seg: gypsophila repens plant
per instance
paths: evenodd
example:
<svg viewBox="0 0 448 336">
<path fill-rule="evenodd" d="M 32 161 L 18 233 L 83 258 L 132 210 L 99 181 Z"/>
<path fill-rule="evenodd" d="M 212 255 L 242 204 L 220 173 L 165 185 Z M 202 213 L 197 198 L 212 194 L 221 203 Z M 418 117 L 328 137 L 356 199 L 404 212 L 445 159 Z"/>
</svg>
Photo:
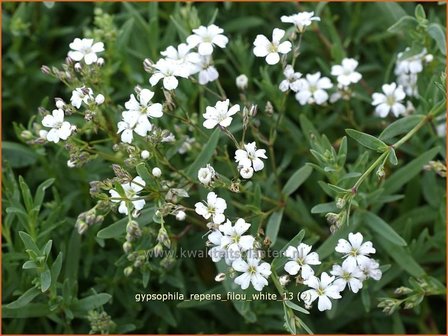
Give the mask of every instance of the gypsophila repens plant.
<svg viewBox="0 0 448 336">
<path fill-rule="evenodd" d="M 446 47 L 441 6 L 390 3 L 366 4 L 254 4 L 108 3 L 75 5 L 89 19 L 61 23 L 47 34 L 62 34 L 68 41 L 56 47 L 62 51 L 40 67 L 41 73 L 24 86 L 46 81 L 53 83 L 54 89 L 35 93 L 46 97 L 28 120 L 14 119 L 14 132 L 21 143 L 12 142 L 10 129 L 3 145 L 3 306 L 4 332 L 29 332 L 28 319 L 36 317 L 39 325 L 32 331 L 62 333 L 314 333 L 444 333 L 443 312 L 432 307 L 442 304 L 445 293 L 445 219 Z M 6 59 L 14 59 L 23 46 L 15 41 L 30 35 L 35 23 L 27 21 L 37 9 L 50 18 L 66 4 L 12 4 L 3 8 L 7 24 Z M 20 89 L 7 87 L 2 95 L 9 112 L 14 105 L 8 103 Z M 27 53 L 38 53 L 51 51 L 46 44 Z M 6 70 L 6 86 L 12 74 Z M 85 11 L 93 6 L 93 17 Z"/>
</svg>

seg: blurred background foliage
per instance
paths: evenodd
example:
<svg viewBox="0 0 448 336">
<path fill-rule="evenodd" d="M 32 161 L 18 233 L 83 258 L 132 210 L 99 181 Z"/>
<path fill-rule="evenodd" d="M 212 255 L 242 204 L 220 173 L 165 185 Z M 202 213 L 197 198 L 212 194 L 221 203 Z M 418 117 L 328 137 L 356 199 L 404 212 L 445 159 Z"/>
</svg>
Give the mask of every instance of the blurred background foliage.
<svg viewBox="0 0 448 336">
<path fill-rule="evenodd" d="M 233 79 L 242 72 L 252 81 L 249 91 L 263 107 L 268 99 L 276 106 L 282 94 L 276 88 L 283 74 L 272 68 L 266 69 L 252 54 L 252 43 L 258 33 L 269 36 L 274 27 L 283 27 L 279 17 L 304 10 L 313 10 L 322 18 L 316 30 L 304 34 L 303 48 L 296 67 L 302 73 L 320 72 L 329 76 L 331 65 L 339 63 L 344 56 L 358 58 L 364 79 L 359 93 L 362 99 L 352 101 L 353 117 L 348 120 L 342 103 L 323 107 L 300 107 L 292 97 L 288 101 L 287 110 L 291 121 L 285 136 L 280 136 L 276 145 L 286 181 L 292 169 L 313 160 L 299 122 L 299 111 L 333 142 L 337 143 L 348 126 L 377 136 L 388 122 L 374 117 L 369 101 L 371 92 L 379 91 L 382 84 L 394 81 L 393 70 L 397 54 L 413 42 L 405 32 L 394 33 L 386 30 L 406 15 L 414 15 L 416 3 L 210 3 L 190 4 L 167 3 L 2 3 L 3 99 L 2 121 L 3 160 L 3 191 L 9 191 L 8 200 L 22 201 L 17 176 L 21 175 L 33 193 L 43 181 L 54 178 L 54 183 L 48 188 L 38 220 L 48 224 L 38 237 L 40 249 L 51 237 L 55 251 L 63 251 L 62 281 L 67 303 L 72 297 L 96 299 L 100 304 L 80 300 L 70 305 L 73 314 L 49 311 L 43 306 L 33 306 L 21 316 L 4 309 L 3 333 L 88 333 L 94 323 L 109 322 L 101 316 L 103 308 L 114 322 L 113 332 L 164 333 L 283 333 L 283 307 L 269 302 L 260 303 L 252 307 L 257 320 L 239 313 L 230 302 L 179 308 L 176 302 L 135 303 L 135 293 L 179 291 L 188 293 L 225 290 L 213 280 L 216 270 L 209 259 L 180 259 L 168 273 L 151 275 L 147 289 L 143 287 L 141 279 L 123 277 L 123 268 L 115 265 L 122 255 L 121 240 L 102 240 L 96 237 L 97 227 L 81 238 L 73 231 L 77 215 L 94 205 L 89 194 L 88 181 L 100 179 L 111 175 L 110 164 L 92 161 L 83 169 L 68 169 L 63 151 L 54 146 L 32 150 L 18 140 L 13 123 L 26 125 L 40 106 L 51 109 L 53 105 L 52 97 L 68 98 L 69 94 L 62 85 L 40 71 L 42 65 L 59 66 L 67 56 L 68 45 L 75 37 L 90 36 L 105 43 L 109 75 L 108 94 L 122 105 L 136 84 L 148 87 L 148 77 L 141 66 L 144 58 L 158 59 L 159 52 L 168 46 L 179 44 L 193 28 L 213 21 L 224 29 L 231 42 L 216 62 L 221 81 L 231 100 L 239 100 Z M 405 268 L 397 267 L 386 273 L 381 281 L 361 296 L 347 296 L 334 310 L 326 314 L 314 312 L 304 319 L 315 333 L 445 333 L 445 302 L 442 296 L 431 296 L 415 309 L 399 311 L 388 317 L 377 306 L 376 297 L 392 295 L 393 289 L 409 282 Z M 405 248 L 427 273 L 445 283 L 445 181 L 430 171 L 415 176 L 401 191 L 403 198 L 381 209 L 381 217 L 393 226 L 410 245 Z M 298 193 L 291 196 L 292 207 L 287 209 L 278 240 L 280 247 L 306 226 L 308 243 L 323 241 L 330 235 L 324 217 L 309 214 L 314 205 L 328 201 L 328 196 L 317 188 L 318 174 L 313 174 Z M 17 222 L 11 217 L 3 223 L 3 303 L 11 302 L 30 288 L 32 276 L 21 268 L 26 255 L 17 233 Z M 419 113 L 427 112 L 438 93 L 432 83 L 439 80 L 444 61 L 434 42 L 422 41 L 439 60 L 430 64 L 419 82 L 420 91 L 427 101 L 416 106 Z M 432 128 L 399 152 L 401 162 L 409 162 L 431 146 L 440 145 L 439 159 L 444 159 L 444 142 Z M 445 27 L 445 6 L 424 2 L 427 19 Z M 191 231 L 178 244 L 189 250 L 204 248 L 203 232 Z M 351 142 L 348 162 L 356 160 L 360 149 Z M 391 255 L 379 253 L 377 257 L 385 264 L 398 262 Z M 199 112 L 198 104 L 183 98 L 188 107 Z M 96 292 L 110 293 L 113 301 L 104 305 L 110 297 L 97 297 Z M 181 83 L 180 91 L 189 92 L 188 83 Z M 58 253 L 53 251 L 49 258 L 56 263 Z M 294 154 L 301 158 L 288 168 Z"/>
</svg>

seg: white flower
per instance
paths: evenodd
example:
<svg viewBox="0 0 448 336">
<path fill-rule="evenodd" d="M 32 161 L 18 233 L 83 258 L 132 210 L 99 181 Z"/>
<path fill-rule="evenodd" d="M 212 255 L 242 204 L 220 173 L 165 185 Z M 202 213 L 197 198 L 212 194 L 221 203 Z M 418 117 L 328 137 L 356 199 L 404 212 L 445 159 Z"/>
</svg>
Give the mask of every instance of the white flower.
<svg viewBox="0 0 448 336">
<path fill-rule="evenodd" d="M 189 69 L 181 65 L 177 62 L 173 60 L 169 59 L 160 59 L 153 67 L 155 70 L 154 74 L 150 77 L 149 81 L 152 86 L 156 85 L 163 78 L 163 85 L 166 90 L 173 90 L 177 88 L 178 84 L 178 79 L 175 77 L 180 77 L 187 78 L 190 74 Z"/>
<path fill-rule="evenodd" d="M 381 117 L 386 117 L 391 110 L 395 117 L 397 117 L 405 112 L 406 109 L 402 102 L 406 95 L 401 86 L 397 86 L 397 83 L 385 84 L 382 87 L 382 91 L 385 93 L 373 93 L 372 98 L 373 100 L 372 105 L 376 106 L 375 113 Z"/>
<path fill-rule="evenodd" d="M 234 226 L 232 226 L 231 222 L 228 220 L 223 224 L 219 226 L 219 230 L 223 233 L 220 243 L 221 247 L 228 251 L 228 259 L 233 260 L 237 259 L 241 257 L 241 253 L 239 252 L 244 252 L 253 249 L 255 238 L 250 235 L 242 235 L 250 228 L 251 224 L 245 222 L 245 220 L 241 218 L 236 221 Z"/>
<path fill-rule="evenodd" d="M 200 215 L 207 219 L 212 218 L 213 222 L 219 224 L 225 222 L 225 217 L 224 212 L 227 207 L 226 201 L 222 198 L 218 197 L 214 192 L 209 192 L 207 196 L 207 201 L 203 203 L 198 201 L 195 205 L 195 212 Z"/>
<path fill-rule="evenodd" d="M 207 27 L 201 25 L 198 29 L 193 29 L 193 34 L 187 37 L 186 41 L 191 48 L 198 46 L 198 51 L 200 55 L 207 56 L 213 54 L 213 48 L 215 45 L 221 48 L 225 48 L 225 47 L 228 42 L 228 38 L 221 34 L 225 31 L 217 26 L 213 24 Z"/>
<path fill-rule="evenodd" d="M 204 85 L 210 82 L 212 82 L 219 78 L 219 74 L 215 67 L 214 67 L 212 58 L 209 56 L 202 56 L 197 53 L 191 53 L 188 58 L 189 62 L 188 68 L 190 75 L 198 74 L 198 81 L 200 85 Z"/>
<path fill-rule="evenodd" d="M 155 166 L 152 170 L 152 175 L 155 177 L 160 177 L 162 173 L 160 168 L 156 167 Z"/>
<path fill-rule="evenodd" d="M 161 52 L 161 55 L 170 60 L 177 61 L 181 64 L 187 62 L 188 55 L 190 54 L 191 46 L 188 45 L 184 43 L 180 43 L 176 48 L 172 46 L 168 46 L 166 50 Z"/>
<path fill-rule="evenodd" d="M 138 193 L 144 188 L 146 184 L 144 180 L 140 176 L 136 176 L 131 182 L 127 183 L 121 185 L 125 195 L 120 195 L 117 191 L 113 189 L 109 191 L 112 199 L 110 200 L 113 202 L 119 202 L 120 204 L 118 209 L 119 213 L 127 215 L 129 210 L 135 209 L 140 210 L 144 207 L 145 203 L 145 199 L 139 199 Z M 128 205 L 133 207 L 128 210 Z M 126 200 L 121 200 L 124 198 Z"/>
<path fill-rule="evenodd" d="M 298 247 L 289 246 L 283 254 L 290 259 L 284 266 L 285 271 L 291 275 L 297 275 L 301 270 L 301 277 L 305 280 L 314 274 L 314 272 L 310 265 L 318 265 L 322 263 L 319 260 L 319 255 L 315 252 L 311 252 L 312 246 L 302 243 L 297 246 Z"/>
<path fill-rule="evenodd" d="M 70 100 L 72 105 L 76 108 L 78 109 L 81 107 L 82 103 L 89 104 L 89 102 L 94 100 L 93 96 L 93 92 L 92 89 L 84 87 L 80 87 L 82 88 L 76 88 L 76 89 L 72 91 L 72 95 Z"/>
<path fill-rule="evenodd" d="M 301 105 L 311 104 L 315 103 L 321 105 L 327 101 L 329 97 L 328 93 L 324 90 L 332 88 L 332 84 L 329 78 L 325 77 L 320 78 L 322 73 L 318 72 L 313 74 L 307 74 L 306 79 L 302 78 L 298 80 L 298 91 L 295 96 Z"/>
<path fill-rule="evenodd" d="M 417 96 L 418 94 L 418 88 L 417 83 L 418 79 L 418 75 L 412 73 L 408 74 L 402 73 L 404 74 L 399 74 L 397 77 L 397 81 L 398 85 L 402 86 L 403 90 L 405 91 L 406 95 L 411 97 L 413 96 Z"/>
<path fill-rule="evenodd" d="M 203 126 L 208 129 L 211 129 L 218 125 L 218 124 L 223 127 L 229 127 L 232 121 L 232 116 L 240 110 L 240 106 L 237 104 L 229 108 L 230 103 L 228 99 L 224 101 L 218 101 L 214 107 L 210 106 L 206 107 L 206 113 L 203 114 L 203 116 L 206 120 L 203 122 Z"/>
<path fill-rule="evenodd" d="M 251 167 L 249 166 L 247 167 L 243 167 L 239 170 L 241 177 L 245 178 L 243 179 L 248 179 L 252 178 L 254 171 L 255 170 Z"/>
<path fill-rule="evenodd" d="M 184 211 L 180 210 L 176 212 L 175 217 L 178 221 L 184 221 L 186 217 L 186 213 Z"/>
<path fill-rule="evenodd" d="M 398 53 L 397 58 L 396 66 L 394 71 L 397 76 L 403 74 L 415 74 L 419 73 L 423 71 L 423 62 L 429 63 L 433 60 L 433 56 L 427 53 L 427 49 L 423 47 L 423 50 L 419 53 L 406 58 L 402 59 L 403 55 L 403 52 Z M 410 50 L 409 46 L 405 51 L 406 52 Z"/>
<path fill-rule="evenodd" d="M 232 261 L 228 258 L 228 254 L 226 248 L 221 247 L 221 242 L 223 235 L 219 230 L 213 230 L 208 236 L 208 242 L 214 246 L 208 251 L 208 255 L 211 257 L 213 262 L 218 262 L 223 258 L 225 258 L 225 261 L 227 265 L 231 265 Z"/>
<path fill-rule="evenodd" d="M 359 266 L 360 269 L 362 273 L 362 277 L 363 281 L 365 279 L 372 278 L 377 281 L 381 279 L 382 275 L 382 271 L 379 268 L 379 263 L 373 259 L 368 258 L 370 259 L 363 260 Z"/>
<path fill-rule="evenodd" d="M 82 38 L 84 39 L 75 38 L 73 42 L 68 45 L 72 50 L 68 52 L 68 56 L 75 61 L 80 61 L 83 59 L 86 64 L 89 65 L 96 62 L 98 58 L 96 54 L 97 53 L 104 51 L 104 45 L 102 42 L 92 43 L 95 41 L 92 39 Z"/>
<path fill-rule="evenodd" d="M 322 272 L 320 281 L 316 276 L 312 276 L 307 280 L 303 283 L 312 288 L 301 293 L 300 297 L 308 306 L 318 298 L 318 307 L 319 311 L 331 310 L 332 304 L 330 298 L 335 299 L 340 299 L 341 297 L 339 287 L 332 283 L 336 277 L 332 276 L 330 277 L 326 272 Z"/>
<path fill-rule="evenodd" d="M 63 110 L 65 106 L 65 102 L 61 99 L 60 98 L 56 98 L 55 100 L 55 104 L 57 109 L 61 109 Z"/>
<path fill-rule="evenodd" d="M 349 233 L 348 237 L 348 241 L 344 239 L 339 239 L 338 243 L 334 251 L 344 254 L 343 258 L 346 258 L 347 266 L 353 268 L 366 262 L 369 258 L 368 259 L 369 254 L 373 254 L 377 251 L 373 247 L 372 242 L 368 241 L 363 243 L 363 237 L 361 233 Z"/>
<path fill-rule="evenodd" d="M 104 103 L 105 99 L 104 95 L 100 94 L 98 94 L 95 98 L 95 103 L 98 105 L 100 105 Z"/>
<path fill-rule="evenodd" d="M 349 289 L 354 293 L 357 293 L 362 287 L 362 282 L 364 279 L 364 275 L 360 268 L 356 266 L 351 265 L 345 260 L 342 264 L 342 266 L 338 265 L 333 265 L 332 271 L 330 273 L 338 278 L 334 281 L 334 285 L 338 286 L 339 290 L 342 292 L 348 284 Z"/>
<path fill-rule="evenodd" d="M 239 285 L 240 285 L 243 290 L 247 289 L 251 282 L 256 291 L 261 291 L 268 283 L 267 279 L 271 274 L 271 267 L 268 263 L 264 262 L 260 263 L 260 259 L 256 258 L 251 258 L 247 257 L 247 262 L 241 259 L 235 260 L 232 264 L 233 269 L 239 272 L 243 272 L 244 273 L 235 278 L 234 282 Z"/>
<path fill-rule="evenodd" d="M 76 162 L 72 161 L 73 160 L 68 160 L 67 163 L 67 167 L 70 168 L 74 168 L 76 166 Z"/>
<path fill-rule="evenodd" d="M 282 92 L 286 92 L 290 89 L 293 91 L 297 91 L 299 88 L 298 82 L 299 78 L 303 75 L 299 72 L 294 72 L 293 66 L 289 65 L 288 64 L 285 68 L 283 74 L 284 72 L 285 79 L 280 83 L 279 88 Z"/>
<path fill-rule="evenodd" d="M 148 118 L 160 118 L 163 114 L 162 109 L 162 105 L 158 103 L 152 104 L 150 101 L 154 95 L 154 93 L 146 88 L 140 91 L 139 102 L 132 93 L 130 96 L 130 100 L 125 103 L 125 107 L 129 110 L 123 112 L 122 115 L 123 120 L 118 123 L 118 133 L 122 133 L 121 140 L 126 143 L 131 143 L 133 139 L 133 132 L 141 136 L 146 136 L 152 129 L 152 125 Z"/>
<path fill-rule="evenodd" d="M 342 60 L 342 65 L 336 65 L 332 66 L 331 73 L 333 76 L 337 76 L 338 83 L 344 86 L 348 86 L 353 83 L 356 83 L 361 80 L 362 76 L 361 74 L 355 71 L 358 65 L 358 61 L 352 58 L 346 58 Z"/>
<path fill-rule="evenodd" d="M 46 133 L 39 134 L 42 136 L 43 134 L 47 141 L 58 143 L 60 139 L 65 140 L 71 135 L 73 129 L 72 125 L 68 122 L 64 120 L 64 111 L 60 109 L 53 110 L 51 115 L 46 115 L 42 121 L 42 125 L 52 129 Z"/>
<path fill-rule="evenodd" d="M 281 21 L 285 23 L 291 23 L 295 25 L 299 32 L 303 32 L 308 25 L 309 27 L 312 23 L 312 21 L 320 21 L 320 17 L 314 16 L 314 12 L 302 12 L 289 16 L 283 16 L 281 17 Z"/>
<path fill-rule="evenodd" d="M 145 160 L 149 158 L 150 156 L 150 155 L 149 151 L 145 150 L 144 149 L 141 153 L 141 158 Z"/>
<path fill-rule="evenodd" d="M 286 54 L 290 52 L 292 48 L 292 44 L 288 41 L 280 42 L 280 40 L 285 36 L 285 31 L 281 29 L 275 28 L 272 34 L 272 41 L 269 41 L 267 37 L 263 35 L 258 35 L 253 43 L 254 47 L 253 51 L 255 56 L 260 57 L 265 57 L 266 61 L 269 65 L 273 65 L 279 63 L 280 59 L 279 53 Z"/>
<path fill-rule="evenodd" d="M 238 164 L 239 167 L 253 167 L 254 171 L 261 171 L 264 167 L 264 162 L 260 159 L 267 159 L 266 150 L 262 149 L 257 149 L 255 141 L 244 145 L 245 150 L 241 149 L 236 150 L 235 155 L 235 160 Z"/>
<path fill-rule="evenodd" d="M 242 74 L 237 77 L 236 78 L 235 82 L 238 89 L 243 90 L 245 90 L 247 88 L 248 84 L 248 77 L 244 74 Z"/>
<path fill-rule="evenodd" d="M 213 167 L 209 164 L 207 164 L 207 166 L 203 168 L 200 168 L 198 172 L 198 178 L 201 183 L 207 186 L 210 184 L 215 177 L 216 175 L 216 173 Z"/>
</svg>

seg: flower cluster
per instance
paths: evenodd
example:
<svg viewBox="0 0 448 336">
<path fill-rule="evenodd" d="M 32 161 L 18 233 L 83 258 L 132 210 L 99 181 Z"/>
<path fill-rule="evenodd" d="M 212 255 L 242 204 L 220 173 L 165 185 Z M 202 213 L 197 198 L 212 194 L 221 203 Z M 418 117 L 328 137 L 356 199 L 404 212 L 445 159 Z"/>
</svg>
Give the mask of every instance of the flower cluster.
<svg viewBox="0 0 448 336">
<path fill-rule="evenodd" d="M 225 200 L 219 197 L 213 192 L 209 192 L 207 196 L 207 201 L 195 203 L 196 213 L 211 221 L 207 225 L 211 231 L 208 235 L 208 245 L 211 247 L 208 253 L 213 262 L 218 262 L 223 259 L 230 268 L 229 273 L 234 277 L 234 272 L 238 272 L 242 273 L 234 279 L 235 283 L 240 286 L 243 290 L 248 288 L 251 283 L 256 290 L 261 291 L 268 283 L 267 279 L 271 273 L 271 265 L 261 261 L 259 250 L 258 252 L 255 237 L 246 233 L 252 225 L 241 218 L 237 219 L 233 225 L 230 220 L 225 218 L 224 212 L 227 208 L 227 204 Z M 223 279 L 219 274 L 217 280 Z"/>
<path fill-rule="evenodd" d="M 332 305 L 331 299 L 338 299 L 342 298 L 341 293 L 347 288 L 355 294 L 363 287 L 363 281 L 371 278 L 377 281 L 381 279 L 382 274 L 378 262 L 370 258 L 370 254 L 377 252 L 370 241 L 363 242 L 363 237 L 361 233 L 349 233 L 348 237 L 348 241 L 344 239 L 339 239 L 335 251 L 343 254 L 344 260 L 341 265 L 335 264 L 330 272 L 331 276 L 327 272 L 322 272 L 320 279 L 314 275 L 314 272 L 309 265 L 316 265 L 320 264 L 319 257 L 315 252 L 309 253 L 312 247 L 305 244 L 301 244 L 295 249 L 291 247 L 285 253 L 288 257 L 294 253 L 295 260 L 287 262 L 284 269 L 290 274 L 295 275 L 301 268 L 304 284 L 311 288 L 302 292 L 300 296 L 308 307 L 318 298 L 318 309 L 322 311 L 331 309 Z"/>
</svg>

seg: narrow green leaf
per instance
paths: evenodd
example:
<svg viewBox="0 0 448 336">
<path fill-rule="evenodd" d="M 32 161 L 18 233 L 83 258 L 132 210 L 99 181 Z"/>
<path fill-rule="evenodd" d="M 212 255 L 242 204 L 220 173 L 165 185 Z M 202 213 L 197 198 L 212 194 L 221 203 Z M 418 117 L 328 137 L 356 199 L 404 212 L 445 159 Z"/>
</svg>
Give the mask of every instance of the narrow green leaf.
<svg viewBox="0 0 448 336">
<path fill-rule="evenodd" d="M 19 235 L 24 244 L 26 248 L 27 249 L 31 250 L 37 254 L 37 255 L 41 255 L 41 251 L 40 250 L 35 243 L 30 235 L 25 232 L 21 231 L 19 231 Z"/>
<path fill-rule="evenodd" d="M 389 162 L 393 165 L 397 165 L 398 163 L 398 161 L 395 150 L 394 151 L 393 147 L 390 147 L 390 150 L 388 158 L 389 158 Z"/>
<path fill-rule="evenodd" d="M 51 273 L 49 269 L 46 269 L 45 271 L 40 274 L 40 278 L 41 290 L 43 292 L 47 291 L 51 284 Z"/>
<path fill-rule="evenodd" d="M 346 133 L 352 138 L 365 147 L 378 152 L 384 152 L 388 147 L 384 142 L 373 136 L 353 129 L 346 129 Z"/>
<path fill-rule="evenodd" d="M 33 198 L 32 198 L 30 190 L 28 186 L 24 180 L 22 176 L 19 176 L 19 184 L 21 191 L 26 210 L 27 210 L 28 213 L 30 213 L 34 206 L 33 205 Z"/>
<path fill-rule="evenodd" d="M 275 270 L 281 267 L 286 262 L 287 258 L 287 257 L 283 256 L 283 254 L 289 246 L 293 246 L 296 247 L 301 243 L 303 239 L 305 234 L 305 230 L 302 229 L 299 233 L 286 244 L 284 245 L 272 262 L 271 267 Z"/>
<path fill-rule="evenodd" d="M 339 209 L 337 208 L 335 203 L 333 202 L 328 202 L 330 203 L 326 203 L 318 204 L 311 209 L 311 213 L 315 214 L 333 212 L 338 212 Z"/>
<path fill-rule="evenodd" d="M 3 141 L 2 144 L 2 154 L 3 160 L 7 161 L 11 166 L 13 168 L 21 168 L 26 167 L 32 165 L 36 162 L 37 158 L 37 154 L 27 146 L 18 143 Z"/>
<path fill-rule="evenodd" d="M 394 173 L 388 178 L 386 180 L 384 184 L 385 193 L 391 194 L 397 191 L 414 177 L 420 173 L 423 166 L 429 161 L 439 152 L 440 148 L 436 147 L 422 154 L 418 157 L 403 167 L 398 170 Z"/>
<path fill-rule="evenodd" d="M 282 219 L 283 215 L 283 209 L 280 210 L 272 213 L 269 218 L 267 223 L 266 230 L 266 235 L 270 240 L 272 244 L 272 247 L 275 243 L 277 239 L 278 234 Z"/>
<path fill-rule="evenodd" d="M 288 300 L 284 301 L 284 303 L 292 309 L 304 314 L 309 314 L 309 311 L 302 307 Z"/>
<path fill-rule="evenodd" d="M 153 179 L 153 177 L 149 172 L 145 164 L 145 163 L 142 162 L 136 166 L 136 170 L 139 176 L 147 183 Z"/>
<path fill-rule="evenodd" d="M 13 319 L 29 318 L 42 317 L 47 316 L 51 313 L 48 307 L 48 303 L 30 303 L 18 309 L 11 309 L 3 306 L 2 313 L 2 318 L 15 318 Z"/>
<path fill-rule="evenodd" d="M 35 287 L 32 287 L 24 293 L 18 298 L 14 301 L 4 306 L 10 309 L 16 309 L 21 308 L 29 304 L 36 297 L 41 293 L 39 289 Z"/>
<path fill-rule="evenodd" d="M 386 30 L 390 31 L 388 32 L 395 33 L 401 33 L 403 34 L 410 30 L 414 30 L 417 26 L 418 24 L 417 20 L 413 17 L 409 16 L 404 16 Z"/>
<path fill-rule="evenodd" d="M 90 310 L 98 308 L 102 306 L 108 302 L 112 297 L 112 295 L 105 293 L 98 293 L 79 300 L 72 304 L 71 307 L 72 310 L 78 312 L 87 312 Z"/>
<path fill-rule="evenodd" d="M 364 213 L 364 219 L 366 222 L 367 226 L 371 228 L 371 230 L 375 232 L 383 238 L 390 241 L 392 243 L 399 246 L 406 246 L 407 244 L 405 240 L 388 224 L 379 217 L 371 212 Z"/>
<path fill-rule="evenodd" d="M 435 41 L 442 54 L 446 56 L 446 41 L 445 34 L 444 30 L 442 26 L 436 23 L 432 23 L 428 26 L 427 31 L 428 33 Z"/>
<path fill-rule="evenodd" d="M 58 278 L 62 268 L 63 257 L 63 253 L 61 252 L 60 252 L 57 257 L 55 261 L 53 263 L 51 267 L 51 276 L 53 283 L 54 284 L 55 284 Z"/>
<path fill-rule="evenodd" d="M 289 179 L 285 185 L 282 191 L 286 196 L 288 196 L 294 193 L 306 180 L 310 175 L 314 169 L 310 166 L 306 165 L 296 171 Z"/>
<path fill-rule="evenodd" d="M 399 119 L 395 121 L 383 130 L 379 137 L 379 139 L 383 140 L 387 140 L 392 138 L 398 135 L 406 133 L 418 124 L 425 116 L 423 115 L 410 115 Z"/>
<path fill-rule="evenodd" d="M 296 334 L 296 330 L 295 315 L 292 310 L 292 309 L 287 306 L 285 302 L 283 305 L 284 311 L 284 319 L 285 323 L 284 325 L 287 330 L 291 334 L 295 335 Z"/>
<path fill-rule="evenodd" d="M 422 20 L 426 19 L 426 15 L 423 6 L 420 4 L 418 4 L 415 8 L 415 16 L 417 19 Z"/>
<path fill-rule="evenodd" d="M 45 193 L 45 190 L 51 186 L 54 182 L 55 180 L 54 178 L 50 178 L 40 184 L 37 189 L 34 199 L 34 207 L 37 207 L 37 212 L 39 211 L 43 201 Z"/>
<path fill-rule="evenodd" d="M 198 155 L 195 161 L 187 168 L 186 173 L 190 178 L 196 179 L 197 177 L 198 170 L 203 167 L 209 162 L 212 157 L 217 146 L 220 135 L 220 129 L 218 128 L 213 131 L 213 132 L 209 139 L 203 148 L 202 152 Z"/>
</svg>

